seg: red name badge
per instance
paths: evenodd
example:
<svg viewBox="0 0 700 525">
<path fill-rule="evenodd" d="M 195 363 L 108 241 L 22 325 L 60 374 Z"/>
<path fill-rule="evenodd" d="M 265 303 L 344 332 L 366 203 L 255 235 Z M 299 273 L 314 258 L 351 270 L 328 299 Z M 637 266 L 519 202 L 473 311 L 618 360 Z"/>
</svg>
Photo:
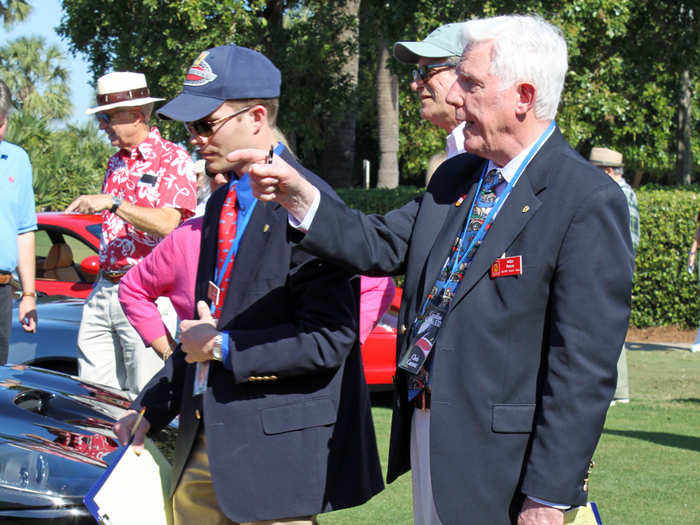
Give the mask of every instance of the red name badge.
<svg viewBox="0 0 700 525">
<path fill-rule="evenodd" d="M 522 256 L 514 256 L 512 257 L 503 257 L 498 259 L 492 264 L 490 274 L 492 278 L 518 275 L 522 275 Z"/>
</svg>

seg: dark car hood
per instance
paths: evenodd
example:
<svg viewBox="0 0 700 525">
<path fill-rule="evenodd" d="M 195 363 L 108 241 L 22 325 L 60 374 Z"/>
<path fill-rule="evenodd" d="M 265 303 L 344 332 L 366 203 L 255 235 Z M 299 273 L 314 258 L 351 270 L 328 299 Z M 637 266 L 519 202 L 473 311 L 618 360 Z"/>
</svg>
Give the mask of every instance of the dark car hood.
<svg viewBox="0 0 700 525">
<path fill-rule="evenodd" d="M 82 498 L 111 462 L 119 445 L 111 429 L 113 422 L 124 414 L 131 401 L 118 391 L 78 380 L 60 373 L 18 365 L 0 367 L 0 519 L 15 509 L 82 507 Z"/>
</svg>

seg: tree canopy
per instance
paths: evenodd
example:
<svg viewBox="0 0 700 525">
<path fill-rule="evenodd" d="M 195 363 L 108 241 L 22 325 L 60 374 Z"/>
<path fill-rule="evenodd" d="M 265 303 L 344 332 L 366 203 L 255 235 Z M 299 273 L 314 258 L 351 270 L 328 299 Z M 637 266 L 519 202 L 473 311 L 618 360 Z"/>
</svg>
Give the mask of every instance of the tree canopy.
<svg viewBox="0 0 700 525">
<path fill-rule="evenodd" d="M 341 38 L 355 22 L 347 8 L 357 0 L 250 0 L 147 0 L 129 3 L 99 0 L 64 0 L 64 15 L 59 31 L 70 39 L 73 50 L 86 53 L 96 77 L 113 68 L 144 71 L 155 94 L 170 98 L 179 91 L 186 66 L 203 49 L 232 41 L 264 52 L 283 72 L 283 90 L 279 123 L 306 164 L 324 175 L 330 161 L 324 155 L 332 126 L 351 110 L 356 115 L 354 181 L 359 183 L 361 159 L 369 158 L 376 170 L 379 159 L 377 105 L 377 34 L 381 33 L 389 50 L 393 41 L 422 39 L 440 24 L 510 12 L 538 14 L 560 26 L 569 46 L 569 70 L 557 120 L 568 140 L 585 156 L 593 145 L 604 145 L 624 152 L 626 166 L 651 181 L 672 182 L 677 156 L 684 155 L 679 136 L 685 124 L 690 143 L 687 153 L 698 159 L 698 100 L 691 88 L 700 73 L 700 35 L 695 6 L 687 2 L 634 2 L 630 0 L 490 0 L 486 2 L 463 1 L 397 0 L 390 3 L 363 1 L 358 12 L 360 26 L 353 41 Z M 399 90 L 399 167 L 403 182 L 421 183 L 428 157 L 444 148 L 444 132 L 419 119 L 418 103 L 409 88 L 409 68 L 390 60 L 389 69 L 397 75 Z M 360 58 L 356 83 L 346 71 L 354 52 Z M 174 139 L 186 138 L 180 127 L 165 131 Z M 696 159 L 689 166 L 698 171 Z"/>
</svg>

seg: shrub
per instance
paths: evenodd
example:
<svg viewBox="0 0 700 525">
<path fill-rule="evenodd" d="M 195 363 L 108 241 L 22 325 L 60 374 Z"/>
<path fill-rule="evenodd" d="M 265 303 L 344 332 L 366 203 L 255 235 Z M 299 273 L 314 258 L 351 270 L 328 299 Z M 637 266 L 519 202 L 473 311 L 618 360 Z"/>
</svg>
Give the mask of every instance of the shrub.
<svg viewBox="0 0 700 525">
<path fill-rule="evenodd" d="M 645 186 L 637 191 L 640 210 L 640 244 L 636 259 L 635 280 L 632 297 L 631 324 L 641 327 L 675 324 L 685 327 L 697 326 L 699 310 L 697 272 L 690 274 L 686 270 L 688 253 L 697 226 L 696 219 L 700 206 L 700 199 L 697 186 L 685 187 L 675 187 Z"/>
<path fill-rule="evenodd" d="M 699 186 L 678 187 L 644 186 L 637 191 L 640 210 L 640 246 L 636 257 L 635 278 L 632 296 L 631 324 L 638 327 L 658 326 L 676 324 L 685 327 L 696 327 L 700 315 L 700 302 L 697 273 L 688 274 L 686 267 L 688 252 L 697 226 L 696 219 L 700 206 Z M 422 188 L 403 186 L 395 189 L 343 189 L 337 191 L 348 205 L 368 213 L 383 213 L 401 206 L 423 192 Z M 402 278 L 396 281 L 402 283 Z"/>
</svg>

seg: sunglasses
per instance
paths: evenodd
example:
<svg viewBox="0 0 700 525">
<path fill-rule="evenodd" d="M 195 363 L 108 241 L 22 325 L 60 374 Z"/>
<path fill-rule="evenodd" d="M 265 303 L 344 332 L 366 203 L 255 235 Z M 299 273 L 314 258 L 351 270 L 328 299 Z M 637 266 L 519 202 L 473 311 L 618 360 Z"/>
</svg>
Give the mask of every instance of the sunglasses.
<svg viewBox="0 0 700 525">
<path fill-rule="evenodd" d="M 454 68 L 455 65 L 451 63 L 438 63 L 440 64 L 435 64 L 419 66 L 412 70 L 412 75 L 413 81 L 418 81 L 419 77 L 423 83 L 434 75 L 445 69 Z"/>
<path fill-rule="evenodd" d="M 125 110 L 116 111 L 111 115 L 105 112 L 99 112 L 95 114 L 95 118 L 100 122 L 102 122 L 106 125 L 109 125 L 114 118 L 119 114 L 133 111 L 129 109 L 123 109 Z"/>
<path fill-rule="evenodd" d="M 247 106 L 230 115 L 212 121 L 205 118 L 196 121 L 186 122 L 184 124 L 186 128 L 191 135 L 196 135 L 204 137 L 208 137 L 214 134 L 215 130 L 214 127 L 220 124 L 222 124 L 248 110 L 254 106 Z"/>
</svg>

